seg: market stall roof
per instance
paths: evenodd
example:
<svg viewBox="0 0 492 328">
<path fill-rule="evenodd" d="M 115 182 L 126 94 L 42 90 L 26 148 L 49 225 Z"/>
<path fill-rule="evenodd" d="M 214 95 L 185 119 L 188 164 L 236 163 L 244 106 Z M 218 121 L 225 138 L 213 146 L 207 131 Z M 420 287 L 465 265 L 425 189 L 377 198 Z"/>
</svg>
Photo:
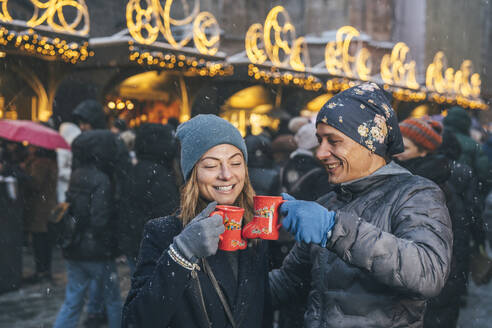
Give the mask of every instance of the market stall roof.
<svg viewBox="0 0 492 328">
<path fill-rule="evenodd" d="M 186 47 L 176 48 L 168 43 L 159 41 L 155 41 L 151 44 L 143 44 L 136 42 L 132 36 L 128 34 L 128 30 L 124 30 L 110 37 L 90 38 L 89 43 L 90 47 L 95 50 L 96 56 L 86 63 L 87 66 L 109 66 L 113 67 L 120 66 L 138 66 L 160 70 L 171 70 L 184 72 L 185 74 L 203 76 L 222 76 L 232 74 L 233 66 L 226 64 L 226 53 L 218 52 L 213 55 L 200 53 L 197 49 L 190 47 Z"/>
</svg>

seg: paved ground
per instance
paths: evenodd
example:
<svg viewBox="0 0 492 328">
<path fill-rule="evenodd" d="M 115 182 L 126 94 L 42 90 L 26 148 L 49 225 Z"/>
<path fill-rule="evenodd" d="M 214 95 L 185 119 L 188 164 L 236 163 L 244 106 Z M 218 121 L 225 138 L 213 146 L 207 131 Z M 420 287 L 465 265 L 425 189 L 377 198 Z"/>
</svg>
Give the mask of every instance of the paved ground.
<svg viewBox="0 0 492 328">
<path fill-rule="evenodd" d="M 64 263 L 59 251 L 55 249 L 53 263 L 54 279 L 52 283 L 47 283 L 25 286 L 16 291 L 0 294 L 0 328 L 47 328 L 52 326 L 64 298 L 64 288 L 66 281 Z M 478 287 L 471 283 L 466 307 L 460 311 L 459 328 L 492 328 L 492 283 Z M 130 284 L 128 266 L 123 263 L 118 263 L 118 269 L 122 298 L 126 297 Z M 25 270 L 24 275 L 32 274 L 32 254 L 25 248 L 23 261 Z"/>
<path fill-rule="evenodd" d="M 63 302 L 65 289 L 66 279 L 64 263 L 60 251 L 56 249 L 53 254 L 53 282 L 23 286 L 19 290 L 7 293 L 0 294 L 0 328 L 51 328 L 56 318 L 57 313 Z M 120 285 L 123 301 L 125 298 L 130 286 L 129 270 L 127 265 L 123 263 L 118 263 L 118 271 L 120 279 Z M 32 255 L 25 247 L 23 259 L 24 267 L 24 276 L 28 276 L 33 273 L 33 262 Z M 80 321 L 81 323 L 85 319 L 85 313 Z M 78 327 L 83 327 L 80 323 Z"/>
</svg>

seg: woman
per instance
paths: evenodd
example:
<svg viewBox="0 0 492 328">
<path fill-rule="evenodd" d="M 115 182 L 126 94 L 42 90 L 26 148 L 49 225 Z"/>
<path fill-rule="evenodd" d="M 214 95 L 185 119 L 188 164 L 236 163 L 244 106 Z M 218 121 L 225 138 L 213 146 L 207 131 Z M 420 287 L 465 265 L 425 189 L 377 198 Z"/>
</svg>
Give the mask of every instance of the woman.
<svg viewBox="0 0 492 328">
<path fill-rule="evenodd" d="M 132 280 L 132 285 L 123 312 L 123 327 L 211 327 L 239 326 L 244 327 L 260 327 L 265 320 L 264 307 L 268 293 L 266 243 L 258 240 L 250 243 L 248 249 L 232 252 L 218 250 L 219 237 L 224 231 L 221 217 L 217 215 L 209 216 L 217 204 L 238 206 L 245 209 L 243 225 L 252 220 L 253 212 L 252 198 L 254 194 L 247 172 L 247 151 L 244 141 L 236 128 L 226 121 L 214 115 L 199 115 L 178 127 L 177 132 L 181 147 L 181 167 L 185 183 L 183 187 L 178 214 L 149 221 L 145 226 L 136 271 Z M 219 284 L 213 284 L 212 272 Z M 209 271 L 206 264 L 203 259 L 209 264 Z"/>
<path fill-rule="evenodd" d="M 47 281 L 51 280 L 52 245 L 48 231 L 48 219 L 52 209 L 56 206 L 57 196 L 56 192 L 58 172 L 57 168 L 56 155 L 55 151 L 28 145 L 28 156 L 25 164 L 25 171 L 28 176 L 26 187 L 27 190 L 25 202 L 25 230 L 31 234 L 33 251 L 36 271 L 32 276 L 26 278 L 24 282 L 33 283 Z"/>
<path fill-rule="evenodd" d="M 402 121 L 399 125 L 403 138 L 405 152 L 395 155 L 400 165 L 409 170 L 412 174 L 422 176 L 436 183 L 444 193 L 452 224 L 453 238 L 453 249 L 450 274 L 439 296 L 429 299 L 424 319 L 424 327 L 435 328 L 444 327 L 449 328 L 456 327 L 460 308 L 461 296 L 466 294 L 467 277 L 470 249 L 470 233 L 471 221 L 467 212 L 467 203 L 461 190 L 457 189 L 453 182 L 462 180 L 460 188 L 465 186 L 472 179 L 458 169 L 453 167 L 453 161 L 460 157 L 461 148 L 457 140 L 450 134 L 444 135 L 441 124 L 428 118 L 410 118 Z"/>
</svg>

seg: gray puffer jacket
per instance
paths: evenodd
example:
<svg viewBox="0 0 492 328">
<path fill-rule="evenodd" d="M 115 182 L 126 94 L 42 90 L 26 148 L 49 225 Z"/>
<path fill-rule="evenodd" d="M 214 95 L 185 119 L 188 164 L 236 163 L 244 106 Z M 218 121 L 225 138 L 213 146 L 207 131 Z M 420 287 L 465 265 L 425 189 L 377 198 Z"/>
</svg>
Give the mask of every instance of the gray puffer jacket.
<svg viewBox="0 0 492 328">
<path fill-rule="evenodd" d="M 414 175 L 392 162 L 371 175 L 340 186 L 317 201 L 325 207 L 336 212 L 336 222 L 326 249 L 314 244 L 297 243 L 286 258 L 281 268 L 270 273 L 270 281 L 273 303 L 277 306 L 292 299 L 307 296 L 307 308 L 304 321 L 306 327 L 335 327 L 339 328 L 358 327 L 421 327 L 427 298 L 438 295 L 447 278 L 451 261 L 452 243 L 451 223 L 443 194 L 437 185 L 427 179 Z"/>
</svg>

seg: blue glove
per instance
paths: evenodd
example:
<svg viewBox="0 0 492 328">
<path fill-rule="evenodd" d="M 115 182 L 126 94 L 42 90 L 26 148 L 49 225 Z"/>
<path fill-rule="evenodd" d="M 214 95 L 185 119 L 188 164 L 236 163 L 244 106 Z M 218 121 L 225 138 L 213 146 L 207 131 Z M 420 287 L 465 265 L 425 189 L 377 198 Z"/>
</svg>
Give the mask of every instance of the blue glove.
<svg viewBox="0 0 492 328">
<path fill-rule="evenodd" d="M 321 244 L 320 245 L 325 248 L 328 240 L 328 235 L 331 231 L 335 223 L 335 212 L 327 209 L 315 202 L 309 201 L 297 200 L 293 197 L 283 192 L 282 195 L 283 199 L 287 201 L 280 205 L 280 212 L 284 217 L 281 224 L 293 235 L 294 235 L 296 240 L 300 242 Z"/>
</svg>

